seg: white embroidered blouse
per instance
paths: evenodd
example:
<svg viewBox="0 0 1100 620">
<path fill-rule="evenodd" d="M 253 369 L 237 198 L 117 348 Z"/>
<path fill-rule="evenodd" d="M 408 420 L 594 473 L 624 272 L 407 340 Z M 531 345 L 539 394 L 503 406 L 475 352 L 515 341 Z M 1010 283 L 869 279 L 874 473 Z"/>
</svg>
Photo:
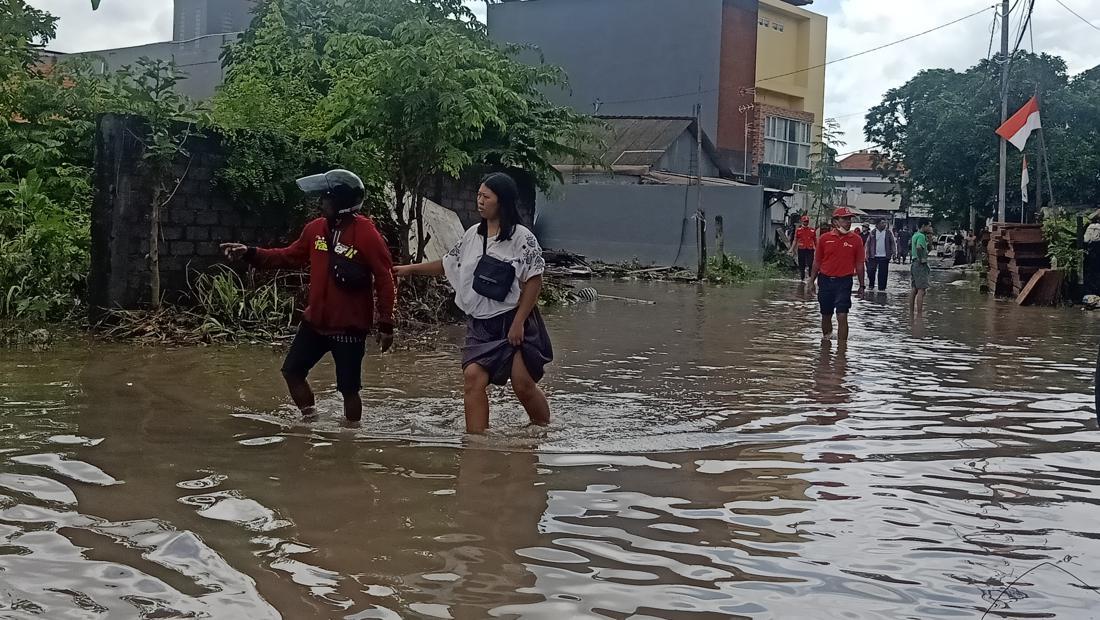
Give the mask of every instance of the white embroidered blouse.
<svg viewBox="0 0 1100 620">
<path fill-rule="evenodd" d="M 456 292 L 455 300 L 458 307 L 469 316 L 478 319 L 492 318 L 507 313 L 518 306 L 522 283 L 545 272 L 545 262 L 542 256 L 542 251 L 534 234 L 524 226 L 517 225 L 511 239 L 501 242 L 494 236 L 488 237 L 487 252 L 490 256 L 513 264 L 516 270 L 516 279 L 507 297 L 502 303 L 480 295 L 473 288 L 474 272 L 483 253 L 483 237 L 478 234 L 478 225 L 467 229 L 459 243 L 442 259 L 447 279 Z"/>
</svg>

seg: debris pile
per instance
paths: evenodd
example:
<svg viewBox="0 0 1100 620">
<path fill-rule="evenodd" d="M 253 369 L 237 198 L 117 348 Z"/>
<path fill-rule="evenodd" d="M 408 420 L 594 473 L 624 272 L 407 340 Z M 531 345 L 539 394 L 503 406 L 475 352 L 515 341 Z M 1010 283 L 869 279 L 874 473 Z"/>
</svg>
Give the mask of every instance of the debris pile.
<svg viewBox="0 0 1100 620">
<path fill-rule="evenodd" d="M 1040 224 L 995 224 L 990 236 L 988 247 L 989 270 L 988 279 L 990 290 L 996 295 L 1002 297 L 1019 297 L 1035 274 L 1041 270 L 1050 268 L 1050 263 L 1047 253 L 1047 247 Z"/>
</svg>

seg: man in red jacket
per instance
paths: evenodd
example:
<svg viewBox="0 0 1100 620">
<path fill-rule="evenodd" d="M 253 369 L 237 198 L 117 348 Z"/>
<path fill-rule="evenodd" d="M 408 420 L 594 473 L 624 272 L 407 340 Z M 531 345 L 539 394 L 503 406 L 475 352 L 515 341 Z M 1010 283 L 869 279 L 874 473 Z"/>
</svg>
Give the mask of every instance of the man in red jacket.
<svg viewBox="0 0 1100 620">
<path fill-rule="evenodd" d="M 348 421 L 357 422 L 362 417 L 361 378 L 366 336 L 377 327 L 378 340 L 384 353 L 393 343 L 393 315 L 396 293 L 392 272 L 392 259 L 387 245 L 372 220 L 359 214 L 365 198 L 365 188 L 359 176 L 345 170 L 333 170 L 327 173 L 298 179 L 297 184 L 307 194 L 320 195 L 322 216 L 308 223 L 297 240 L 285 249 L 263 249 L 230 242 L 221 247 L 229 260 L 245 260 L 255 267 L 273 269 L 310 267 L 310 283 L 308 303 L 301 324 L 283 365 L 282 372 L 294 402 L 305 416 L 315 415 L 315 398 L 307 379 L 308 374 L 326 353 L 331 353 L 336 367 L 337 388 L 344 398 L 344 412 Z M 378 316 L 374 315 L 377 300 Z"/>
<path fill-rule="evenodd" d="M 811 274 L 811 291 L 816 280 L 818 292 L 818 300 L 821 308 L 823 337 L 828 340 L 833 332 L 832 315 L 837 314 L 838 332 L 838 341 L 843 342 L 847 340 L 849 331 L 848 314 L 852 306 L 853 277 L 858 275 L 859 285 L 858 295 L 862 296 L 865 292 L 865 244 L 859 233 L 852 230 L 852 222 L 855 212 L 845 206 L 835 210 L 833 217 L 834 229 L 820 237 Z"/>
</svg>

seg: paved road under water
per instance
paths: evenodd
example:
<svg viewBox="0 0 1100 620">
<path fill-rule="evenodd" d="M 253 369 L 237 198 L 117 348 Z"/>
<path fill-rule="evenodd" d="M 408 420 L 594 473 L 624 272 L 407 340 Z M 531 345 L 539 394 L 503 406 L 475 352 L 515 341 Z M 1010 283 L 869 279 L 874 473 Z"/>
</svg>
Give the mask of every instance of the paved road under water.
<svg viewBox="0 0 1100 620">
<path fill-rule="evenodd" d="M 437 352 L 367 358 L 367 420 L 360 431 L 341 428 L 328 365 L 319 369 L 324 416 L 314 425 L 299 424 L 286 404 L 278 373 L 281 353 L 268 348 L 153 350 L 112 345 L 62 346 L 46 354 L 0 350 L 0 617 L 7 618 L 626 618 L 979 618 L 1008 583 L 1047 561 L 1006 591 L 989 618 L 1100 618 L 1100 598 L 1065 572 L 1100 586 L 1100 439 L 1091 405 L 1091 373 L 1100 322 L 1083 311 L 1024 308 L 988 299 L 939 272 L 926 319 L 911 323 L 901 276 L 889 292 L 859 304 L 848 349 L 820 343 L 814 306 L 796 282 L 778 281 L 724 290 L 663 283 L 597 283 L 603 293 L 658 301 L 652 306 L 605 300 L 548 314 L 559 357 L 546 383 L 556 418 L 548 431 L 524 430 L 520 410 L 504 392 L 495 393 L 495 434 L 463 446 L 456 332 Z"/>
</svg>

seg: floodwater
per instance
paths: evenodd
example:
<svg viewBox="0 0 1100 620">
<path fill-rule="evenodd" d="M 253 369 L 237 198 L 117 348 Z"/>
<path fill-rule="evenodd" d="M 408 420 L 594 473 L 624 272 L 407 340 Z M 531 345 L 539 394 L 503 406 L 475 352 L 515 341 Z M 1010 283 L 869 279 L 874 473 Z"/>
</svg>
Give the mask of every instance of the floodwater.
<svg viewBox="0 0 1100 620">
<path fill-rule="evenodd" d="M 900 273 L 888 293 L 858 304 L 847 350 L 820 342 L 814 304 L 792 280 L 721 289 L 666 283 L 596 282 L 602 293 L 657 301 L 646 305 L 605 299 L 547 314 L 559 357 L 546 382 L 556 421 L 545 431 L 522 428 L 523 413 L 504 391 L 493 392 L 495 432 L 479 441 L 463 440 L 456 331 L 436 352 L 367 357 L 367 413 L 362 430 L 341 428 L 328 365 L 316 372 L 323 414 L 316 424 L 301 424 L 287 406 L 278 374 L 281 352 L 269 348 L 154 350 L 102 344 L 61 346 L 47 353 L 0 352 L 0 618 L 522 618 L 526 619 L 945 618 L 989 618 L 1100 618 L 1100 596 L 1081 582 L 1100 586 L 1100 446 L 1090 387 L 1100 318 L 1075 310 L 1022 308 L 988 299 L 941 271 L 924 320 L 910 321 Z"/>
</svg>

